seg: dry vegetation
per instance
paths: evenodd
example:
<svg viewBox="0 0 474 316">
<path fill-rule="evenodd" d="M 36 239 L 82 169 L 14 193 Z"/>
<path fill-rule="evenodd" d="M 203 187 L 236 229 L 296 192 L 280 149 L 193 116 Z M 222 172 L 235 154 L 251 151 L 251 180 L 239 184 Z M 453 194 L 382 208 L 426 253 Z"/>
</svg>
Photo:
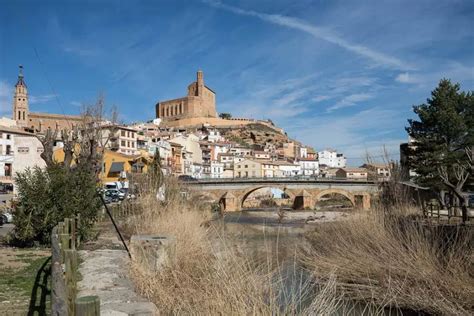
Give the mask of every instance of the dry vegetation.
<svg viewBox="0 0 474 316">
<path fill-rule="evenodd" d="M 369 215 L 339 222 L 329 223 L 320 226 L 307 236 L 312 246 L 305 254 L 303 261 L 316 277 L 323 277 L 331 272 L 337 275 L 336 287 L 339 293 L 359 301 L 372 302 L 380 306 L 394 306 L 431 314 L 454 315 L 467 315 L 473 313 L 474 277 L 472 243 L 472 228 L 468 227 L 453 226 L 446 230 L 442 230 L 433 226 L 422 225 L 419 221 L 412 221 L 414 217 L 406 212 L 399 212 L 404 208 L 399 206 L 397 214 L 388 215 L 387 212 L 374 212 Z"/>
<path fill-rule="evenodd" d="M 156 273 L 152 273 L 135 264 L 132 265 L 132 272 L 136 285 L 140 292 L 153 301 L 163 314 L 200 314 L 204 315 L 267 314 L 314 314 L 329 315 L 342 304 L 334 292 L 334 282 L 329 282 L 318 295 L 314 295 L 314 285 L 308 281 L 301 279 L 299 285 L 289 290 L 284 288 L 284 277 L 279 268 L 268 257 L 260 260 L 248 256 L 242 250 L 230 245 L 230 241 L 208 223 L 211 217 L 210 211 L 201 209 L 199 203 L 188 202 L 180 196 L 176 184 L 167 182 L 167 203 L 158 203 L 154 197 L 149 195 L 144 197 L 139 216 L 132 221 L 132 230 L 145 234 L 171 235 L 176 237 L 175 260 L 166 268 Z"/>
<path fill-rule="evenodd" d="M 212 215 L 208 207 L 194 201 L 188 201 L 180 195 L 178 185 L 167 180 L 166 202 L 158 202 L 153 194 L 144 193 L 129 212 L 136 215 L 129 221 L 129 230 L 134 233 L 162 235 L 173 235 L 176 239 L 176 257 L 169 266 L 155 273 L 147 271 L 137 264 L 132 264 L 132 274 L 138 290 L 155 303 L 163 314 L 231 314 L 302 314 L 335 315 L 383 314 L 386 306 L 433 314 L 456 315 L 467 315 L 473 312 L 472 300 L 474 291 L 472 260 L 471 235 L 465 234 L 442 244 L 438 235 L 413 221 L 410 214 L 400 213 L 376 212 L 366 216 L 358 216 L 339 222 L 321 224 L 311 233 L 306 236 L 310 243 L 289 265 L 303 265 L 307 271 L 296 269 L 292 272 L 296 282 L 288 283 L 288 266 L 274 260 L 275 256 L 257 257 L 248 255 L 234 243 L 215 225 L 209 225 Z M 347 300 L 362 302 L 355 305 Z"/>
</svg>

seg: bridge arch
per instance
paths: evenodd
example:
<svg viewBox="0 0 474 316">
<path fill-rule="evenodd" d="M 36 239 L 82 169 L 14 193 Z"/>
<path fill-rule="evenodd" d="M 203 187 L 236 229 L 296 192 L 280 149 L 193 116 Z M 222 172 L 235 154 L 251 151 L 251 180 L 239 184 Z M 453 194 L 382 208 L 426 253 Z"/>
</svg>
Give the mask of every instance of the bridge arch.
<svg viewBox="0 0 474 316">
<path fill-rule="evenodd" d="M 295 196 L 295 195 L 292 191 L 287 190 L 285 186 L 277 185 L 263 185 L 259 186 L 253 187 L 248 190 L 245 191 L 240 198 L 239 201 L 240 208 L 244 208 L 244 203 L 249 196 L 249 195 L 258 190 L 267 188 L 268 189 L 278 189 L 288 195 L 291 200 L 294 200 Z"/>
<path fill-rule="evenodd" d="M 345 197 L 351 202 L 354 207 L 356 206 L 355 198 L 353 194 L 345 190 L 333 188 L 331 188 L 329 189 L 323 190 L 319 192 L 315 195 L 314 199 L 316 203 L 320 201 L 323 196 L 333 194 L 337 194 L 341 195 Z"/>
</svg>

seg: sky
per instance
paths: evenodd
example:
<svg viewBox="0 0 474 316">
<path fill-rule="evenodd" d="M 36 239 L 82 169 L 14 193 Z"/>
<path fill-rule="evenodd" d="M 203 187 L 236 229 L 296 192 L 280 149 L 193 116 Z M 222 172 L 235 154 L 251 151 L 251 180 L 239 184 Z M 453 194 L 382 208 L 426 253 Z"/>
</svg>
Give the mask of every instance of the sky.
<svg viewBox="0 0 474 316">
<path fill-rule="evenodd" d="M 0 0 L 0 116 L 11 116 L 13 86 L 17 79 L 18 65 L 22 64 L 29 93 L 31 111 L 70 114 L 78 114 L 83 104 L 93 104 L 98 95 L 104 95 L 108 105 L 117 107 L 121 120 L 127 122 L 151 120 L 155 114 L 155 104 L 160 101 L 185 96 L 187 85 L 195 80 L 197 70 L 203 70 L 206 85 L 217 92 L 217 112 L 229 112 L 235 117 L 269 119 L 286 130 L 289 136 L 319 150 L 332 147 L 345 154 L 350 165 L 360 164 L 367 152 L 375 158 L 380 158 L 385 147 L 390 159 L 399 159 L 399 143 L 407 141 L 405 129 L 408 119 L 414 117 L 412 106 L 425 102 L 442 77 L 460 83 L 462 91 L 474 90 L 474 1 L 420 1 L 254 0 L 231 1 L 227 0 L 123 1 L 102 0 L 90 1 L 52 1 Z"/>
</svg>

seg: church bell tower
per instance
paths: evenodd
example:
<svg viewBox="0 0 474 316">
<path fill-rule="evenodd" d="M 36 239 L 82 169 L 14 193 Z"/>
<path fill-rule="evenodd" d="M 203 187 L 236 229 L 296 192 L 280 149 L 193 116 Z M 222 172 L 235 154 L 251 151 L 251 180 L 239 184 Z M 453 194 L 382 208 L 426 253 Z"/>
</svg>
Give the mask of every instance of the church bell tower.
<svg viewBox="0 0 474 316">
<path fill-rule="evenodd" d="M 21 128 L 27 127 L 28 121 L 29 108 L 28 103 L 28 98 L 27 87 L 23 77 L 23 66 L 19 65 L 19 73 L 17 82 L 15 86 L 15 90 L 13 104 L 13 118 L 17 123 L 18 127 L 23 127 Z"/>
</svg>

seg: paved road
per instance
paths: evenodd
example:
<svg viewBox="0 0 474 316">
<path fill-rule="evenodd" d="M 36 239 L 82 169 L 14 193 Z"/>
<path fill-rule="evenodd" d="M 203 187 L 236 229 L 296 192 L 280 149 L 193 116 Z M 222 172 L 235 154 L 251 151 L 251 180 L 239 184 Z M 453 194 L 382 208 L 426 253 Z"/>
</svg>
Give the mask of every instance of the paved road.
<svg viewBox="0 0 474 316">
<path fill-rule="evenodd" d="M 3 237 L 9 232 L 13 229 L 14 225 L 10 223 L 9 224 L 5 224 L 2 226 L 0 226 L 0 237 Z"/>
<path fill-rule="evenodd" d="M 13 194 L 0 194 L 0 205 L 5 204 L 13 198 Z"/>
</svg>

